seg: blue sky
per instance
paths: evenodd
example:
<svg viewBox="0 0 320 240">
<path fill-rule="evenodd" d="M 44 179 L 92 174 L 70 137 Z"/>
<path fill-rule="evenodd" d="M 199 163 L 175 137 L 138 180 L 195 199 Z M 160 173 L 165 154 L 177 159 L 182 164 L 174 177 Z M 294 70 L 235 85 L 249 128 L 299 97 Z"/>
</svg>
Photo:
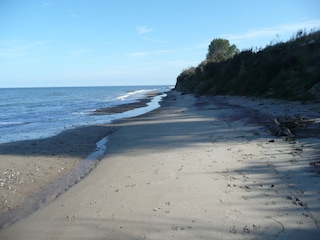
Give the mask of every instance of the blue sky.
<svg viewBox="0 0 320 240">
<path fill-rule="evenodd" d="M 41 87 L 64 86 L 103 86 L 126 85 L 174 85 L 177 77 L 181 71 L 191 66 L 197 66 L 205 57 L 210 42 L 215 38 L 225 38 L 241 50 L 253 47 L 264 47 L 272 41 L 287 40 L 300 29 L 320 29 L 320 1 L 316 0 L 225 0 L 221 1 L 207 0 L 95 0 L 0 0 L 0 87 Z"/>
</svg>

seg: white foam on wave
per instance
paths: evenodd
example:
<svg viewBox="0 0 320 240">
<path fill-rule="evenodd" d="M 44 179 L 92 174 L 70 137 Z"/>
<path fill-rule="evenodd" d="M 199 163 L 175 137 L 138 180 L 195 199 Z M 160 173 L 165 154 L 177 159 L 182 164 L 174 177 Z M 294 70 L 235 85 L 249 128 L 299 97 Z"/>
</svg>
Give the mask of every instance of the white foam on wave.
<svg viewBox="0 0 320 240">
<path fill-rule="evenodd" d="M 9 121 L 5 122 L 0 122 L 0 125 L 4 126 L 9 125 L 7 126 L 20 125 L 25 124 L 25 122 L 18 122 Z"/>
<path fill-rule="evenodd" d="M 78 111 L 75 112 L 70 113 L 73 115 L 89 115 L 96 111 L 96 109 L 87 109 L 89 110 L 82 111 L 76 112 Z"/>
<path fill-rule="evenodd" d="M 0 107 L 0 143 L 36 139 L 40 139 L 53 136 L 63 131 L 81 126 L 100 124 L 107 124 L 116 119 L 134 116 L 148 111 L 154 107 L 153 102 L 157 101 L 158 97 L 152 96 L 147 107 L 135 109 L 121 114 L 103 115 L 96 115 L 92 114 L 97 109 L 111 107 L 134 102 L 147 97 L 147 93 L 156 91 L 161 94 L 168 87 L 132 87 L 129 86 L 116 88 L 106 87 L 98 89 L 94 88 L 42 89 L 38 98 L 32 99 L 34 94 L 30 94 L 29 90 L 22 89 L 21 91 L 14 90 L 14 93 L 19 104 L 16 109 L 9 109 L 10 111 Z M 46 96 L 51 93 L 47 98 L 51 100 L 49 105 L 43 104 L 39 107 L 39 101 L 48 102 Z M 60 92 L 63 95 L 62 99 L 56 97 Z M 4 95 L 0 95 L 1 101 Z"/>
<path fill-rule="evenodd" d="M 151 101 L 147 103 L 147 106 L 142 107 L 133 109 L 125 112 L 111 115 L 114 121 L 115 120 L 125 118 L 129 118 L 138 116 L 144 114 L 153 110 L 159 107 L 160 107 L 160 102 L 162 98 L 166 96 L 166 93 L 163 93 L 163 94 L 153 97 Z"/>
<path fill-rule="evenodd" d="M 132 96 L 136 95 L 140 95 L 144 93 L 152 91 L 152 89 L 147 89 L 149 90 L 143 89 L 140 90 L 132 91 L 118 97 L 115 98 L 118 100 L 124 100 Z M 155 88 L 154 90 L 156 90 Z"/>
</svg>

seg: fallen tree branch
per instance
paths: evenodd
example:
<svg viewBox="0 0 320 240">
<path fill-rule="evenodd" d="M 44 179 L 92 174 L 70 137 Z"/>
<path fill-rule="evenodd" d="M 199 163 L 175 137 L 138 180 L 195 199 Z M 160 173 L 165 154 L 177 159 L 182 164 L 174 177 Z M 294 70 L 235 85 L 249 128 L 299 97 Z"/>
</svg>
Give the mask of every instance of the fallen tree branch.
<svg viewBox="0 0 320 240">
<path fill-rule="evenodd" d="M 292 129 L 294 128 L 301 127 L 305 127 L 306 125 L 311 123 L 315 121 L 306 117 L 302 117 L 299 115 L 291 116 L 287 116 L 287 115 L 284 117 L 272 118 L 272 120 L 276 126 L 276 134 L 280 136 L 287 136 L 291 138 L 293 138 L 296 136 L 292 133 Z"/>
</svg>

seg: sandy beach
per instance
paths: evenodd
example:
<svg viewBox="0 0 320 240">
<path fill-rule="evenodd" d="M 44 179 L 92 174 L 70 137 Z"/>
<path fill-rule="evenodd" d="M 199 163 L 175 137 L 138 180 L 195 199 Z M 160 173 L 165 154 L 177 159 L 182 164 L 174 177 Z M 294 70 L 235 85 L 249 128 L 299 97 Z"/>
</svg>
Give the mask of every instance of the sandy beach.
<svg viewBox="0 0 320 240">
<path fill-rule="evenodd" d="M 219 96 L 215 97 L 196 97 L 171 91 L 158 109 L 138 117 L 117 121 L 112 124 L 91 127 L 65 132 L 53 138 L 0 145 L 1 175 L 2 183 L 1 190 L 1 214 L 12 213 L 25 197 L 49 185 L 72 170 L 76 164 L 95 148 L 95 143 L 108 135 L 107 153 L 89 174 L 66 191 L 53 196 L 38 206 L 38 210 L 0 229 L 0 239 L 51 239 L 258 239 L 319 239 L 320 232 L 320 103 L 304 104 L 298 102 L 242 97 Z M 313 120 L 311 124 L 295 131 L 296 139 L 272 135 L 269 128 L 271 117 L 298 114 Z"/>
</svg>

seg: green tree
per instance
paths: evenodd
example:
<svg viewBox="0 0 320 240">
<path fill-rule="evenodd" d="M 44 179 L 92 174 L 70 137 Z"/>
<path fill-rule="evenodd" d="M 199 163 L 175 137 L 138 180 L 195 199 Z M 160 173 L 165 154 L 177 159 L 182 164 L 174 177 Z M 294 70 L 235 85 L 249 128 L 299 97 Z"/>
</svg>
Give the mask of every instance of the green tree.
<svg viewBox="0 0 320 240">
<path fill-rule="evenodd" d="M 208 48 L 208 52 L 206 58 L 208 61 L 217 62 L 225 61 L 226 60 L 233 57 L 236 54 L 240 52 L 235 45 L 230 45 L 229 41 L 225 39 L 217 38 L 210 43 L 210 44 Z"/>
</svg>

